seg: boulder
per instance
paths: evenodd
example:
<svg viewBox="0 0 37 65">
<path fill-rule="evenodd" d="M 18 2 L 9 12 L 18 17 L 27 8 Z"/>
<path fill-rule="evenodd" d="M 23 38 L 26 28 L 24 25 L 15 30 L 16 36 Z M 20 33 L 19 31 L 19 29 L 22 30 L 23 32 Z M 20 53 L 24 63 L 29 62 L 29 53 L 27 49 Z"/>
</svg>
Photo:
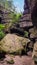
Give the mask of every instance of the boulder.
<svg viewBox="0 0 37 65">
<path fill-rule="evenodd" d="M 32 57 L 35 62 L 37 62 L 37 41 L 34 45 L 34 47 Z"/>
<path fill-rule="evenodd" d="M 21 37 L 14 34 L 7 34 L 2 40 L 0 43 L 0 49 L 5 52 L 8 53 L 21 52 L 19 51 L 23 50 L 23 46 L 27 45 L 28 42 L 30 42 L 30 40 L 26 38 Z"/>
<path fill-rule="evenodd" d="M 37 38 L 37 29 L 36 28 L 32 28 L 29 30 L 30 34 L 30 38 Z"/>
</svg>

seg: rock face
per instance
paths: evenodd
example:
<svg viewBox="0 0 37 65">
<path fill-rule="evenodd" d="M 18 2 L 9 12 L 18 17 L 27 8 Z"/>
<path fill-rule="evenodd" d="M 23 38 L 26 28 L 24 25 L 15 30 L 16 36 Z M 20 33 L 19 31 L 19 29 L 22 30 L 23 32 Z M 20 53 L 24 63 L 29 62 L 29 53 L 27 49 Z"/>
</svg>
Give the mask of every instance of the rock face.
<svg viewBox="0 0 37 65">
<path fill-rule="evenodd" d="M 24 10 L 23 15 L 20 19 L 20 23 L 19 24 L 21 28 L 28 28 L 33 27 L 32 21 L 31 18 L 32 7 L 33 9 L 32 5 L 32 1 L 34 0 L 24 0 Z M 33 5 L 34 5 L 34 4 L 33 3 Z"/>
<path fill-rule="evenodd" d="M 20 37 L 14 34 L 8 34 L 3 38 L 5 39 L 2 39 L 1 43 L 0 41 L 0 49 L 5 52 L 10 53 L 19 52 L 25 48 L 22 46 L 26 46 L 29 41 L 30 43 L 30 40 L 26 38 Z"/>
<path fill-rule="evenodd" d="M 10 20 L 10 23 L 12 21 L 12 17 L 8 16 L 12 13 L 9 9 L 7 9 L 3 6 L 0 4 L 0 22 L 3 24 L 8 24 Z"/>
<path fill-rule="evenodd" d="M 31 15 L 32 21 L 34 26 L 37 28 L 37 2 L 36 2 Z"/>
<path fill-rule="evenodd" d="M 23 15 L 20 19 L 20 23 L 19 24 L 21 28 L 25 28 L 26 26 L 26 28 L 30 27 L 28 28 L 33 27 L 32 18 L 31 20 L 32 16 L 32 11 L 34 11 L 34 10 L 37 6 L 35 7 L 34 7 L 37 2 L 36 0 L 24 0 L 24 10 Z"/>
<path fill-rule="evenodd" d="M 24 14 L 22 17 L 21 17 L 19 25 L 20 25 L 20 28 L 28 28 L 33 26 L 33 25 L 31 21 L 31 14 L 29 13 Z"/>
</svg>

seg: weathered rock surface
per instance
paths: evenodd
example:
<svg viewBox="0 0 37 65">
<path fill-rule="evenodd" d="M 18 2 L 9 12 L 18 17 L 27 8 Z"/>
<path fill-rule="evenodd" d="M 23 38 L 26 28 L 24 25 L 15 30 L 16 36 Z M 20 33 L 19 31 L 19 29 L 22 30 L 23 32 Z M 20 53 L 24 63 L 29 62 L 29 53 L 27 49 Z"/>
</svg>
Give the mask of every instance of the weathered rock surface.
<svg viewBox="0 0 37 65">
<path fill-rule="evenodd" d="M 35 62 L 36 60 L 37 62 L 37 41 L 34 45 L 34 47 L 32 56 Z"/>
<path fill-rule="evenodd" d="M 32 28 L 29 30 L 30 34 L 30 38 L 37 38 L 37 29 L 36 28 Z"/>
<path fill-rule="evenodd" d="M 30 42 L 30 40 L 26 38 L 20 37 L 14 34 L 8 34 L 3 38 L 5 39 L 2 39 L 1 43 L 0 41 L 0 49 L 8 53 L 19 52 L 22 50 L 23 50 L 23 46 L 27 45 L 28 42 Z"/>
<path fill-rule="evenodd" d="M 14 56 L 12 55 L 8 55 L 10 54 L 6 55 L 5 54 L 5 58 L 6 59 L 2 60 L 8 64 L 14 64 L 14 59 L 13 61 Z"/>
</svg>

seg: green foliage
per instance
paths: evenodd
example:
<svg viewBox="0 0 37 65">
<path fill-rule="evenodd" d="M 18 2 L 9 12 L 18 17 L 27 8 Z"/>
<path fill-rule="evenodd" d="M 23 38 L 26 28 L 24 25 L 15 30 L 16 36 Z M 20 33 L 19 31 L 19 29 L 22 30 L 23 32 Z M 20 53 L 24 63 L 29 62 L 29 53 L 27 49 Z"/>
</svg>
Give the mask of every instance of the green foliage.
<svg viewBox="0 0 37 65">
<path fill-rule="evenodd" d="M 24 36 L 27 37 L 28 37 L 28 34 L 30 34 L 26 31 L 24 31 Z"/>
<path fill-rule="evenodd" d="M 0 0 L 4 7 L 10 11 L 10 14 L 8 14 L 9 19 L 11 17 L 12 20 L 8 21 L 11 23 L 9 23 L 5 26 L 4 25 L 0 24 L 0 30 L 3 30 L 4 28 L 4 27 L 8 28 L 7 29 L 15 23 L 18 23 L 20 18 L 22 14 L 23 13 L 18 13 L 17 14 L 16 9 L 13 3 L 13 0 L 8 0 L 10 1 L 6 0 Z"/>
<path fill-rule="evenodd" d="M 4 6 L 5 8 L 14 10 L 15 8 L 13 2 L 13 0 L 0 0 L 0 4 Z"/>
<path fill-rule="evenodd" d="M 0 31 L 0 41 L 5 35 L 6 34 L 2 31 Z"/>
<path fill-rule="evenodd" d="M 7 29 L 11 28 L 9 27 L 16 23 L 18 23 L 20 18 L 22 14 L 21 13 L 11 12 L 12 13 L 7 15 L 13 19 L 10 21 L 9 22 L 6 26 L 5 24 L 5 28 Z"/>
<path fill-rule="evenodd" d="M 0 30 L 3 30 L 5 27 L 3 24 L 0 24 Z"/>
<path fill-rule="evenodd" d="M 5 35 L 5 33 L 3 31 L 5 27 L 3 24 L 0 24 L 0 41 Z"/>
<path fill-rule="evenodd" d="M 15 13 L 13 14 L 12 23 L 18 23 L 20 18 L 22 15 L 21 13 Z"/>
</svg>

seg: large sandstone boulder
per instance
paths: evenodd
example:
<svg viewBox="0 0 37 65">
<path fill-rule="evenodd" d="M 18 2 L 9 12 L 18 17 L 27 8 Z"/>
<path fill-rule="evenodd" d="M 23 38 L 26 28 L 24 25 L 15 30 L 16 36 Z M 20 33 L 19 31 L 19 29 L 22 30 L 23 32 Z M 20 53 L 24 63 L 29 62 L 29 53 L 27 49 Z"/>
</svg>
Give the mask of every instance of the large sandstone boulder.
<svg viewBox="0 0 37 65">
<path fill-rule="evenodd" d="M 0 43 L 0 49 L 5 52 L 9 53 L 18 52 L 22 50 L 23 48 L 23 46 L 27 45 L 28 42 L 30 42 L 30 40 L 26 38 L 20 37 L 14 34 L 7 34 L 2 40 Z"/>
<path fill-rule="evenodd" d="M 30 34 L 30 38 L 37 38 L 37 29 L 36 28 L 32 28 L 28 31 L 32 34 Z"/>
<path fill-rule="evenodd" d="M 37 41 L 34 45 L 34 47 L 32 56 L 35 62 L 37 62 Z"/>
</svg>

